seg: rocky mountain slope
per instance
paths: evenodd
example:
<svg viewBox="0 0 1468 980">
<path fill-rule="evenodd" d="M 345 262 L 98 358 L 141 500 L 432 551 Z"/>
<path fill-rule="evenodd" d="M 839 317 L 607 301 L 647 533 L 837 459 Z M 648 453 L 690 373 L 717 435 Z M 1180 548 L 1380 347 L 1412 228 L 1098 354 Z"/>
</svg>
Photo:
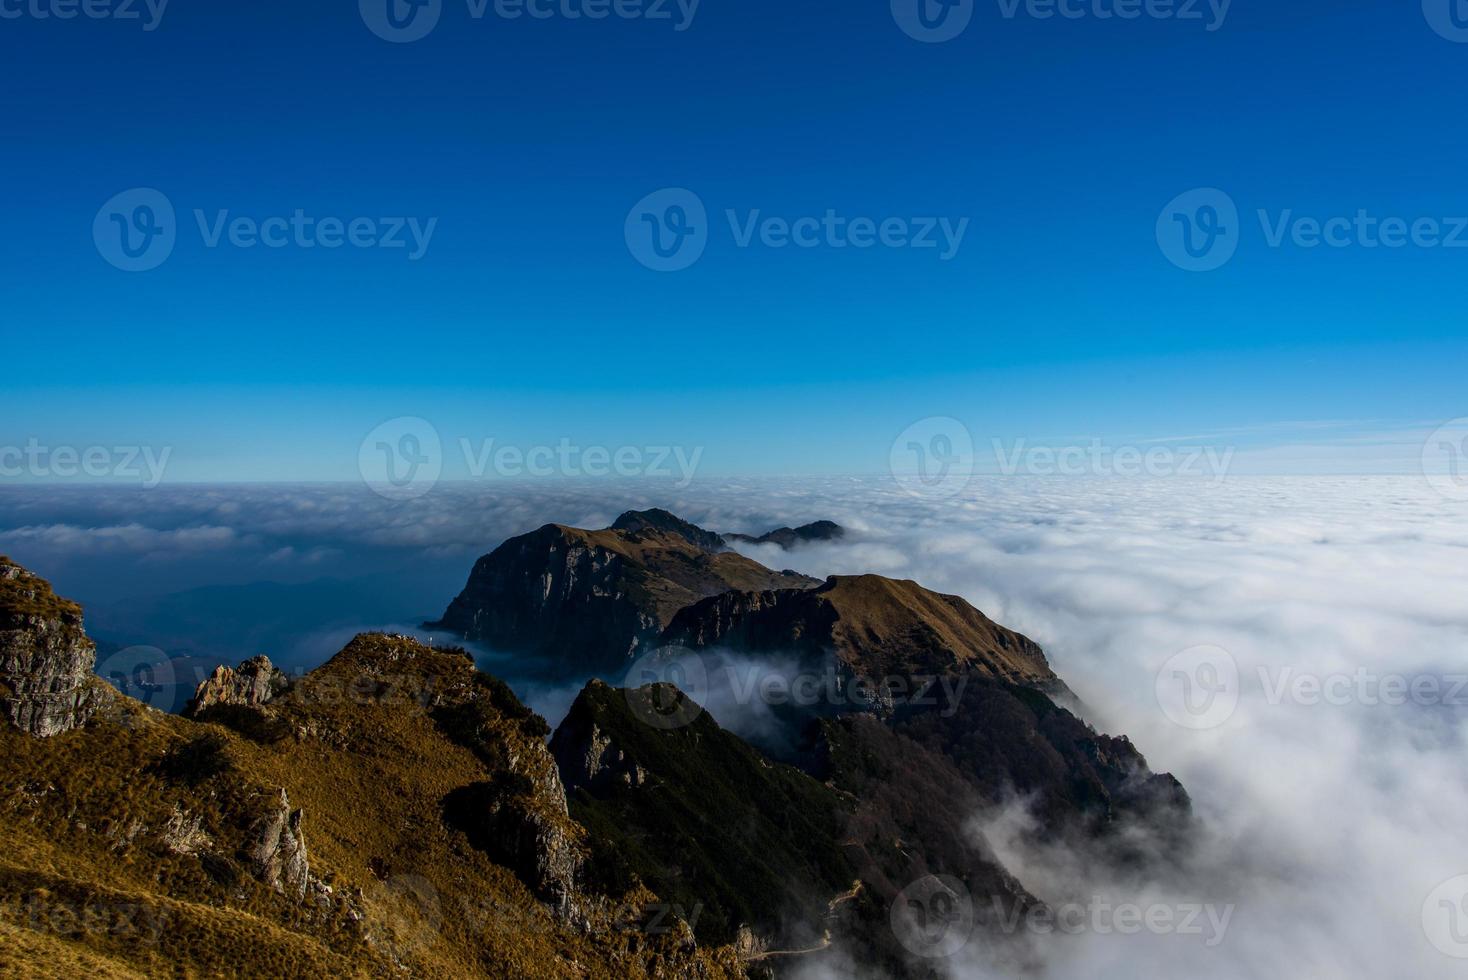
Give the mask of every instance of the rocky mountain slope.
<svg viewBox="0 0 1468 980">
<path fill-rule="evenodd" d="M 109 700 L 110 689 L 94 676 L 95 646 L 83 631 L 81 607 L 55 595 L 49 583 L 0 555 L 0 709 L 11 723 L 30 734 L 46 738 L 78 727 Z"/>
<path fill-rule="evenodd" d="M 934 978 L 942 968 L 913 953 L 891 922 L 915 884 L 938 880 L 971 902 L 971 926 L 988 946 L 1008 942 L 996 920 L 1039 907 L 1022 867 L 1006 867 L 971 831 L 975 814 L 1019 797 L 1030 802 L 1038 835 L 1089 835 L 1128 860 L 1186 843 L 1191 804 L 1176 779 L 1152 772 L 1128 739 L 1098 733 L 1063 705 L 1074 703 L 1037 645 L 956 598 L 872 574 L 816 580 L 767 568 L 728 549 L 729 540 L 662 511 L 641 511 L 600 532 L 551 525 L 509 541 L 479 561 L 439 626 L 524 657 L 563 684 L 616 675 L 645 651 L 696 662 L 709 678 L 735 660 L 771 674 L 796 669 L 815 697 L 775 702 L 762 687 L 731 687 L 708 703 L 739 721 L 754 716 L 786 733 L 756 749 L 676 687 L 587 685 L 555 733 L 501 682 L 477 670 L 467 653 L 376 633 L 359 636 L 321 668 L 292 679 L 263 657 L 213 671 L 181 716 L 160 715 L 97 681 L 79 610 L 14 563 L 0 563 L 0 692 L 9 724 L 0 725 L 0 814 L 14 841 L 0 858 L 0 947 L 38 976 L 50 962 L 101 975 L 260 973 L 285 976 L 784 977 L 834 948 L 892 978 Z"/>
<path fill-rule="evenodd" d="M 552 525 L 510 540 L 476 563 L 462 592 L 453 600 L 441 620 L 427 625 L 430 629 L 449 631 L 503 652 L 525 654 L 524 665 L 559 674 L 624 672 L 632 660 L 651 649 L 677 611 L 701 599 L 736 589 L 803 588 L 820 583 L 792 572 L 776 572 L 734 552 L 723 550 L 720 538 L 659 511 L 624 514 L 613 528 L 595 531 Z"/>
<path fill-rule="evenodd" d="M 215 723 L 165 715 L 117 694 L 67 730 L 40 737 L 32 710 L 0 728 L 0 819 L 8 830 L 0 864 L 0 960 L 7 975 L 54 976 L 71 969 L 101 976 L 171 975 L 595 977 L 736 977 L 742 973 L 732 949 L 698 948 L 690 931 L 675 920 L 644 928 L 659 898 L 636 879 L 622 880 L 614 893 L 585 874 L 587 832 L 569 816 L 557 768 L 544 741 L 549 729 L 500 683 L 478 672 L 463 652 L 435 650 L 403 637 L 364 634 L 325 665 L 287 685 L 214 684 L 199 713 Z M 39 605 L 22 610 L 35 621 L 6 635 L 11 646 L 30 651 L 50 643 L 58 608 L 78 632 L 81 621 L 30 576 L 20 576 Z M 11 672 L 9 684 L 25 691 L 48 679 Z M 86 660 L 74 637 L 62 650 Z M 244 672 L 271 679 L 274 674 L 246 666 Z M 30 659 L 45 673 L 54 661 Z"/>
<path fill-rule="evenodd" d="M 963 599 L 931 592 L 912 582 L 866 575 L 832 577 L 817 589 L 727 592 L 679 610 L 663 636 L 664 643 L 697 648 L 724 646 L 756 653 L 792 652 L 809 656 L 832 654 L 853 673 L 869 679 L 909 677 L 967 670 L 982 676 L 1045 687 L 1060 683 L 1039 647 L 1028 638 L 997 625 Z"/>
</svg>

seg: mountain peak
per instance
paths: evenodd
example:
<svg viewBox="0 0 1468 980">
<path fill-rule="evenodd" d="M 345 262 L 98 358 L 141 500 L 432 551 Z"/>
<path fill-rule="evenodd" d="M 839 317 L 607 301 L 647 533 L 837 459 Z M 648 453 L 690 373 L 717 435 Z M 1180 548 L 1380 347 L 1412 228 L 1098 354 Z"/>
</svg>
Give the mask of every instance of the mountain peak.
<svg viewBox="0 0 1468 980">
<path fill-rule="evenodd" d="M 630 510 L 620 515 L 610 529 L 634 534 L 649 530 L 653 530 L 678 535 L 704 551 L 715 552 L 724 550 L 726 546 L 723 536 L 697 526 L 659 507 L 642 511 Z"/>
</svg>

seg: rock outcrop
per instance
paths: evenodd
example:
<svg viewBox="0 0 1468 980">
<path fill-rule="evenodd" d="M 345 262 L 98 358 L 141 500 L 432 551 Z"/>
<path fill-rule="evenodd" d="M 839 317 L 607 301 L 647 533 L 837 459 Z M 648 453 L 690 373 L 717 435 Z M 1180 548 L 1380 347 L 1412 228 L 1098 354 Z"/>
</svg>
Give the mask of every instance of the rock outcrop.
<svg viewBox="0 0 1468 980">
<path fill-rule="evenodd" d="M 701 712 L 689 712 L 690 724 L 666 728 L 648 724 L 649 712 L 665 713 L 664 698 L 687 698 L 667 684 L 624 690 L 594 680 L 582 691 L 552 739 L 551 748 L 569 790 L 572 815 L 590 831 L 588 867 L 593 875 L 612 880 L 630 874 L 647 883 L 669 906 L 687 916 L 701 943 L 736 944 L 743 928 L 770 944 L 798 948 L 820 934 L 824 909 L 831 897 L 849 888 L 856 877 L 841 845 L 854 802 L 793 767 L 775 764 Z"/>
<path fill-rule="evenodd" d="M 302 828 L 303 810 L 291 808 L 286 791 L 281 789 L 278 802 L 257 819 L 251 833 L 252 838 L 247 855 L 251 870 L 255 877 L 278 893 L 291 895 L 304 900 L 312 883 L 304 834 Z"/>
<path fill-rule="evenodd" d="M 289 686 L 289 677 L 273 666 L 268 657 L 261 655 L 244 662 L 237 668 L 219 665 L 209 678 L 199 684 L 184 712 L 185 716 L 196 717 L 209 708 L 221 706 L 249 707 L 256 708 L 264 706 Z"/>
<path fill-rule="evenodd" d="M 624 529 L 589 531 L 552 524 L 510 540 L 477 562 L 464 589 L 439 621 L 426 626 L 449 631 L 504 652 L 527 654 L 524 666 L 559 674 L 620 674 L 640 655 L 654 649 L 659 635 L 679 610 L 707 597 L 730 591 L 812 587 L 820 582 L 792 572 L 776 572 L 733 552 L 709 550 L 696 543 L 699 529 L 663 528 L 658 521 L 623 516 Z"/>
<path fill-rule="evenodd" d="M 84 632 L 80 606 L 55 595 L 49 583 L 8 559 L 0 556 L 0 709 L 11 723 L 32 736 L 49 737 L 82 726 L 109 698 L 111 690 L 94 675 L 95 646 Z"/>
</svg>

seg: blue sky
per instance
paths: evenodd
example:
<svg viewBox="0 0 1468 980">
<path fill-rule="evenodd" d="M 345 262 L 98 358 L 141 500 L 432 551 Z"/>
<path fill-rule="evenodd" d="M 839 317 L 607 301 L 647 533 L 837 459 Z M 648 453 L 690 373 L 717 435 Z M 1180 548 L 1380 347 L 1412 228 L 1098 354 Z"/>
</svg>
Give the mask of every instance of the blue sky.
<svg viewBox="0 0 1468 980">
<path fill-rule="evenodd" d="M 1263 452 L 1261 468 L 1318 468 L 1322 441 L 1333 468 L 1382 469 L 1415 461 L 1423 433 L 1465 413 L 1464 249 L 1272 246 L 1257 214 L 1441 221 L 1468 214 L 1468 135 L 1453 97 L 1468 67 L 1468 45 L 1439 36 L 1417 3 L 1359 0 L 1285 4 L 1235 0 L 1216 31 L 1206 1 L 1202 20 L 1098 18 L 1115 0 L 1087 1 L 1076 20 L 976 0 L 969 29 L 946 43 L 921 43 L 901 31 L 887 2 L 703 0 L 687 30 L 649 19 L 473 18 L 465 0 L 445 0 L 437 27 L 419 42 L 390 44 L 369 31 L 356 5 L 169 3 L 152 31 L 135 20 L 35 17 L 52 0 L 5 0 L 0 39 L 4 131 L 1 331 L 11 369 L 0 398 L 0 444 L 171 446 L 174 479 L 353 479 L 362 435 L 396 415 L 428 418 L 446 442 L 700 446 L 710 473 L 876 472 L 904 427 L 930 415 L 959 418 L 978 441 L 1215 438 Z M 261 221 L 299 211 L 312 218 L 435 221 L 421 259 L 404 249 L 207 246 L 195 212 Z M 968 221 L 956 255 L 918 248 L 739 247 L 726 211 L 765 217 Z M 1184 272 L 1158 247 L 1157 222 L 1167 202 L 1194 188 L 1220 188 L 1239 209 L 1237 254 L 1215 272 Z M 707 248 L 691 268 L 662 274 L 640 265 L 623 232 L 634 203 L 663 188 L 688 188 L 707 209 Z M 105 201 L 133 188 L 157 188 L 176 211 L 176 246 L 151 272 L 122 272 L 99 255 L 92 228 Z"/>
</svg>

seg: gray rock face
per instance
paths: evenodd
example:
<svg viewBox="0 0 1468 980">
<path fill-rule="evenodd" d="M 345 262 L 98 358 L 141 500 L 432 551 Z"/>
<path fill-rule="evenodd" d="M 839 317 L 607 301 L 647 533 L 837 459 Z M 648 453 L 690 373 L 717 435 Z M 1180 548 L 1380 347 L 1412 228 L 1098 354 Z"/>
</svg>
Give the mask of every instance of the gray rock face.
<svg viewBox="0 0 1468 980">
<path fill-rule="evenodd" d="M 304 899 L 312 885 L 302 825 L 303 811 L 291 809 L 286 792 L 282 788 L 278 806 L 269 810 L 257 820 L 252 830 L 252 841 L 247 854 L 254 877 L 280 893 Z"/>
<path fill-rule="evenodd" d="M 634 761 L 604 732 L 594 722 L 586 726 L 572 726 L 557 732 L 556 756 L 563 779 L 568 789 L 586 788 L 594 792 L 605 792 L 609 784 L 618 783 L 630 788 L 639 788 L 647 783 L 650 774 Z"/>
<path fill-rule="evenodd" d="M 221 705 L 259 707 L 266 704 L 289 686 L 289 678 L 273 666 L 268 657 L 258 656 L 241 664 L 237 670 L 222 665 L 216 668 L 212 675 L 200 684 L 184 712 L 185 716 L 196 717 L 207 708 Z"/>
<path fill-rule="evenodd" d="M 83 725 L 109 698 L 111 690 L 94 675 L 95 647 L 83 630 L 80 606 L 56 596 L 49 583 L 6 558 L 0 556 L 0 712 L 19 729 L 37 737 L 50 737 Z"/>
</svg>

